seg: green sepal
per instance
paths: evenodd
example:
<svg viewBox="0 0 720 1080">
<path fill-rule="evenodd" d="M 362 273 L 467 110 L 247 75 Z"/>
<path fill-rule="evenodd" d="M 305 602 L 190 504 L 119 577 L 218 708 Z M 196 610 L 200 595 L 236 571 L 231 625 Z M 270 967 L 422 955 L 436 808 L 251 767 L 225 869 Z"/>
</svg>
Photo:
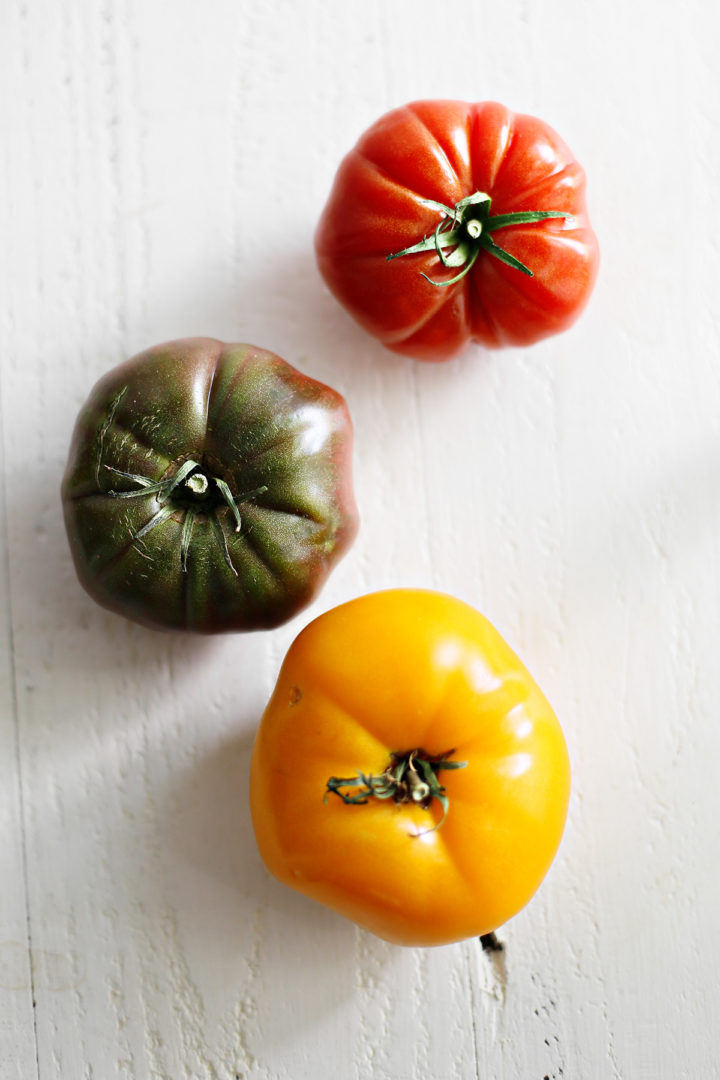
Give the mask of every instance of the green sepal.
<svg viewBox="0 0 720 1080">
<path fill-rule="evenodd" d="M 446 280 L 435 280 L 421 270 L 421 275 L 434 286 L 445 287 L 458 283 L 471 269 L 482 249 L 512 268 L 528 276 L 533 276 L 532 270 L 516 258 L 494 243 L 489 233 L 515 225 L 536 223 L 551 218 L 572 218 L 563 211 L 518 211 L 494 216 L 490 216 L 491 197 L 483 192 L 476 192 L 462 199 L 452 208 L 433 200 L 422 200 L 422 204 L 438 211 L 442 216 L 433 234 L 404 249 L 386 256 L 388 261 L 402 256 L 421 253 L 434 249 L 442 265 L 449 268 L 463 267 L 458 274 Z M 466 228 L 473 222 L 477 222 L 479 227 Z M 446 254 L 444 249 L 449 247 L 454 249 Z"/>
<path fill-rule="evenodd" d="M 139 489 L 126 492 L 108 491 L 108 495 L 118 498 L 135 498 L 155 494 L 160 508 L 148 522 L 132 537 L 133 541 L 141 538 L 179 509 L 178 505 L 168 507 L 168 502 L 181 484 L 187 480 L 195 470 L 203 468 L 198 462 L 189 458 L 174 475 L 161 481 L 155 481 L 142 475 L 127 472 L 108 465 L 103 466 L 116 474 L 137 484 Z M 225 534 L 217 514 L 217 507 L 200 504 L 196 507 L 180 504 L 185 514 L 180 537 L 180 561 L 182 572 L 187 572 L 187 561 L 195 523 L 198 513 L 205 513 L 210 520 L 225 563 L 235 576 L 239 576 L 231 558 Z M 210 477 L 232 514 L 235 522 L 235 531 L 240 532 L 242 525 L 241 517 L 237 505 L 238 501 L 246 501 L 269 490 L 267 485 L 259 486 L 235 499 L 227 483 L 222 478 Z"/>
<path fill-rule="evenodd" d="M 441 221 L 432 235 L 424 237 L 423 240 L 412 246 L 396 253 L 388 255 L 385 259 L 388 261 L 408 254 L 412 254 L 433 249 L 437 250 L 439 248 L 453 246 L 459 243 L 460 239 L 460 229 L 443 232 L 440 231 L 445 222 Z"/>
<path fill-rule="evenodd" d="M 240 533 L 242 522 L 235 500 L 232 495 L 229 487 L 224 480 L 217 478 L 215 482 L 223 497 L 226 503 L 230 509 L 235 519 L 236 524 L 235 531 Z"/>
<path fill-rule="evenodd" d="M 442 808 L 441 818 L 428 832 L 433 832 L 442 825 L 449 810 L 449 801 L 444 788 L 439 782 L 437 774 L 440 769 L 457 769 L 466 767 L 468 762 L 452 761 L 449 756 L 453 751 L 436 757 L 428 756 L 421 750 L 414 750 L 408 753 L 393 753 L 384 771 L 376 776 L 358 771 L 355 777 L 344 778 L 332 776 L 327 781 L 323 800 L 326 804 L 329 794 L 335 794 L 347 805 L 363 805 L 368 803 L 370 798 L 385 800 L 393 799 L 397 803 L 411 803 L 426 809 L 437 798 Z M 361 786 L 364 790 L 351 794 L 341 789 L 345 788 L 356 788 Z"/>
<path fill-rule="evenodd" d="M 191 540 L 196 517 L 196 512 L 192 509 L 188 509 L 184 519 L 181 533 L 180 550 L 180 555 L 181 569 L 183 573 L 187 573 L 187 559 Z"/>
<path fill-rule="evenodd" d="M 149 533 L 152 529 L 166 521 L 173 513 L 173 508 L 165 506 L 160 508 L 146 524 L 132 537 L 133 541 L 140 539 Z"/>
<path fill-rule="evenodd" d="M 522 212 L 513 212 L 502 215 L 496 215 L 489 218 L 485 229 L 489 232 L 495 231 L 500 228 L 516 225 L 532 223 L 551 218 L 567 218 L 571 215 L 558 211 L 524 211 Z"/>
<path fill-rule="evenodd" d="M 447 267 L 454 267 L 461 266 L 468 261 L 472 254 L 472 245 L 466 240 L 462 240 L 448 255 L 443 252 L 442 248 L 438 248 L 438 253 L 443 264 Z"/>
<path fill-rule="evenodd" d="M 439 212 L 444 214 L 450 217 L 454 217 L 455 210 L 452 208 L 438 201 L 430 199 L 424 199 L 420 200 L 422 204 L 430 208 L 435 209 Z"/>
<path fill-rule="evenodd" d="M 198 463 L 193 460 L 188 460 L 180 467 L 173 477 L 168 479 L 166 488 L 158 500 L 161 504 L 167 501 L 173 492 L 190 474 L 195 469 L 200 467 Z"/>
<path fill-rule="evenodd" d="M 484 246 L 488 253 L 492 255 L 500 261 L 530 277 L 534 276 L 532 270 L 516 258 L 499 246 L 488 236 Z"/>
<path fill-rule="evenodd" d="M 226 537 L 220 521 L 216 514 L 212 513 L 210 518 L 215 535 L 222 552 L 224 560 L 226 564 L 233 574 L 237 577 L 238 573 L 232 561 L 229 551 Z"/>
<path fill-rule="evenodd" d="M 464 215 L 464 211 L 467 207 L 482 204 L 481 217 L 487 219 L 492 201 L 490 196 L 482 192 L 476 191 L 475 193 L 459 201 L 451 213 L 457 219 L 458 215 L 464 219 L 469 215 Z"/>
<path fill-rule="evenodd" d="M 143 496 L 161 491 L 166 487 L 166 482 L 162 481 L 153 481 L 149 478 L 144 476 L 127 472 L 106 464 L 102 466 L 117 475 L 136 483 L 140 486 L 140 490 L 136 490 L 125 492 L 119 492 L 111 490 L 106 493 L 112 497 L 123 498 L 131 498 Z"/>
<path fill-rule="evenodd" d="M 477 259 L 481 249 L 478 245 L 473 252 L 469 260 L 459 274 L 447 280 L 438 281 L 432 279 L 422 271 L 421 276 L 434 285 L 442 287 L 446 287 L 455 283 L 463 278 L 467 274 L 474 264 Z"/>
</svg>

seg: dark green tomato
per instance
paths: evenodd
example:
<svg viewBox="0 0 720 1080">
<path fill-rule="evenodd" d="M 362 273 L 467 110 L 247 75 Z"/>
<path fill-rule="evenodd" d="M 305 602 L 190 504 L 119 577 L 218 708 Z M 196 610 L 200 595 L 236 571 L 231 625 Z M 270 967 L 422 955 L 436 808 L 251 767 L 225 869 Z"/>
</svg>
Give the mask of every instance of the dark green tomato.
<svg viewBox="0 0 720 1080">
<path fill-rule="evenodd" d="M 187 339 L 150 349 L 108 373 L 94 388 L 77 421 L 62 490 L 66 527 L 79 579 L 92 597 L 104 606 L 148 626 L 208 632 L 270 628 L 288 620 L 315 596 L 335 562 L 346 552 L 358 528 L 351 479 L 352 426 L 344 399 L 331 388 L 304 376 L 274 354 L 248 345 L 226 345 L 211 339 Z"/>
</svg>

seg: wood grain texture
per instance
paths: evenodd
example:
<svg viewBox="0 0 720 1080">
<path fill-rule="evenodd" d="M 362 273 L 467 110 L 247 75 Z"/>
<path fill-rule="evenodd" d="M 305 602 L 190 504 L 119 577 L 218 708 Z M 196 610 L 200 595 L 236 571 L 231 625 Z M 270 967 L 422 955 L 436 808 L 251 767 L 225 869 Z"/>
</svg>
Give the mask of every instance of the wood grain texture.
<svg viewBox="0 0 720 1080">
<path fill-rule="evenodd" d="M 22 764 L 19 756 L 14 659 L 12 606 L 7 546 L 4 530 L 0 534 L 0 610 L 3 614 L 0 627 L 0 834 L 3 838 L 1 870 L 3 887 L 0 891 L 0 997 L 2 1004 L 0 1015 L 0 1074 L 10 1080 L 35 1077 L 36 1068 L 33 1005 L 34 954 L 28 917 L 27 872 L 20 777 Z M 0 522 L 6 519 L 4 477 L 0 481 Z"/>
<path fill-rule="evenodd" d="M 711 4 L 690 0 L 681 13 L 667 0 L 595 4 L 456 1 L 450 19 L 427 0 L 327 2 L 180 2 L 7 0 L 2 16 L 0 262 L 0 821 L 3 843 L 0 901 L 0 1073 L 3 1079 L 311 1080 L 330 1075 L 398 1080 L 434 1075 L 446 1080 L 673 1080 L 715 1076 L 720 1010 L 720 807 L 717 780 L 720 684 L 720 364 L 720 247 L 713 223 L 720 170 L 719 30 Z M 435 586 L 472 602 L 495 622 L 542 684 L 565 726 L 574 766 L 574 796 L 562 853 L 534 902 L 500 933 L 505 952 L 485 955 L 477 942 L 433 951 L 393 949 L 270 880 L 254 848 L 245 787 L 253 731 L 290 640 L 313 615 L 362 591 L 399 584 Z M 113 363 L 155 342 L 192 334 L 256 342 L 345 393 L 355 422 L 360 537 L 313 607 L 278 632 L 205 641 L 144 631 L 96 609 L 74 580 L 57 495 L 72 425 L 93 381 Z M 591 307 L 570 333 L 526 351 L 470 352 L 452 364 L 430 368 L 386 353 L 352 324 L 323 288 L 312 258 L 312 233 L 336 165 L 364 128 L 393 104 L 430 96 L 499 100 L 547 119 L 568 141 L 588 172 L 590 209 L 604 260 Z"/>
</svg>

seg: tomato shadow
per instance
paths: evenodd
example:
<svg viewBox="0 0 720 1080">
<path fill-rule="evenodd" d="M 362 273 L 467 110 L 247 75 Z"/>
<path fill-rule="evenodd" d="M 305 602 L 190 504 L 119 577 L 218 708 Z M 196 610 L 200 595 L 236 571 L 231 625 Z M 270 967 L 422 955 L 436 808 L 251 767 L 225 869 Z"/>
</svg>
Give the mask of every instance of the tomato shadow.
<svg viewBox="0 0 720 1080">
<path fill-rule="evenodd" d="M 353 983 L 338 958 L 351 956 L 357 931 L 350 923 L 276 882 L 266 870 L 256 847 L 249 808 L 248 783 L 255 724 L 253 716 L 241 734 L 223 739 L 172 779 L 160 809 L 159 830 L 168 861 L 166 887 L 177 910 L 185 951 L 206 961 L 212 956 L 216 979 L 241 999 L 256 1002 L 253 1014 L 245 1018 L 245 1041 L 255 1057 L 264 1061 L 275 1046 L 286 1045 L 320 1024 L 353 993 Z M 312 994 L 308 993 L 308 960 L 312 961 Z"/>
<path fill-rule="evenodd" d="M 155 296 L 133 352 L 160 341 L 187 336 L 208 335 L 225 341 L 247 341 L 275 352 L 309 376 L 331 385 L 346 396 L 359 396 L 375 386 L 378 372 L 403 371 L 413 362 L 388 350 L 359 326 L 330 293 L 317 268 L 311 242 L 282 245 L 282 253 L 265 254 L 233 270 L 213 262 L 201 276 L 188 279 L 188 292 Z"/>
<path fill-rule="evenodd" d="M 428 363 L 401 355 L 387 348 L 360 326 L 333 296 L 320 275 L 311 251 L 298 249 L 255 276 L 243 298 L 243 309 L 251 311 L 266 344 L 313 377 L 329 383 L 346 396 L 367 397 L 378 390 L 378 379 L 387 379 L 390 384 L 415 372 L 444 370 L 446 375 L 462 358 L 445 363 Z M 462 356 L 469 356 L 474 363 L 491 355 L 488 351 L 471 345 Z M 261 298 L 274 288 L 274 308 L 269 318 L 264 313 Z M 442 384 L 438 379 L 437 392 L 442 394 Z"/>
<path fill-rule="evenodd" d="M 475 393 L 492 395 L 494 380 L 492 359 L 498 352 L 471 344 L 455 358 L 445 362 L 426 362 L 398 354 L 385 347 L 355 321 L 330 292 L 321 277 L 311 252 L 298 250 L 250 283 L 244 306 L 246 310 L 257 311 L 257 326 L 261 341 L 308 375 L 332 386 L 345 396 L 360 437 L 365 426 L 376 435 L 378 426 L 388 418 L 388 431 L 396 431 L 399 421 L 410 430 L 419 417 L 414 416 L 419 396 L 432 403 L 434 412 L 452 411 L 457 392 L 467 393 L 468 376 L 473 373 Z M 274 285 L 277 289 L 275 296 L 280 318 L 264 316 L 261 298 Z"/>
<path fill-rule="evenodd" d="M 58 670 L 95 675 L 125 669 L 140 671 L 163 665 L 172 656 L 177 664 L 192 665 L 201 662 L 213 649 L 213 636 L 151 630 L 100 607 L 85 591 L 77 579 L 64 526 L 60 494 L 60 472 L 47 468 L 26 471 L 22 490 L 8 492 L 6 500 L 10 605 L 15 655 L 25 669 L 48 667 Z"/>
</svg>

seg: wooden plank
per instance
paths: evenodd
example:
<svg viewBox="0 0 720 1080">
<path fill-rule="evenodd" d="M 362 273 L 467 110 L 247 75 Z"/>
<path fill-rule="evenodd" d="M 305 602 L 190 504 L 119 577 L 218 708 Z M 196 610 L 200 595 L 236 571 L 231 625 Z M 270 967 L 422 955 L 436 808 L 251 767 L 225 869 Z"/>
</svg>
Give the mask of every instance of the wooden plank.
<svg viewBox="0 0 720 1080">
<path fill-rule="evenodd" d="M 33 1003 L 33 976 L 38 974 L 31 962 L 31 928 L 28 920 L 21 778 L 22 774 L 18 740 L 11 595 L 6 540 L 7 515 L 4 474 L 0 474 L 0 631 L 0 834 L 3 838 L 2 876 L 3 886 L 0 892 L 0 1073 L 9 1080 L 22 1080 L 37 1075 Z M 3 444 L 2 392 L 0 388 L 0 448 Z"/>
<path fill-rule="evenodd" d="M 34 982 L 40 977 L 39 964 L 32 964 L 32 931 L 28 910 L 22 758 L 17 708 L 18 684 L 24 674 L 16 662 L 13 615 L 22 599 L 12 578 L 8 546 L 8 529 L 14 506 L 7 494 L 10 451 L 6 414 L 9 404 L 6 392 L 6 375 L 13 341 L 14 321 L 18 314 L 11 303 L 10 287 L 19 237 L 13 232 L 12 207 L 7 197 L 0 200 L 0 231 L 6 239 L 0 247 L 0 418 L 0 834 L 2 841 L 0 904 L 0 1074 L 9 1080 L 37 1077 L 36 1042 L 34 1019 Z M 8 62 L 0 65 L 0 128 L 10 131 L 10 109 L 23 61 L 18 51 L 18 23 L 10 17 L 7 24 Z M 11 145 L 4 140 L 0 155 L 0 187 L 7 192 L 14 163 Z"/>
<path fill-rule="evenodd" d="M 4 849 L 0 928 L 0 1069 L 13 1076 L 314 1079 L 321 1075 L 389 1078 L 566 1077 L 667 1080 L 714 1074 L 720 944 L 717 784 L 720 594 L 717 444 L 720 251 L 711 228 L 720 165 L 717 30 L 707 6 L 694 0 L 679 21 L 670 2 L 593 9 L 564 2 L 542 11 L 516 0 L 489 10 L 458 0 L 450 23 L 426 0 L 393 4 L 181 3 L 169 25 L 165 5 L 128 0 L 92 5 L 24 5 L 9 4 L 10 60 L 1 70 L 5 170 L 1 374 L 4 505 L 0 507 L 0 812 Z M 311 616 L 362 591 L 399 584 L 430 585 L 464 597 L 492 618 L 544 686 L 565 725 L 574 765 L 575 792 L 562 853 L 533 904 L 501 931 L 505 952 L 485 955 L 476 942 L 434 951 L 394 949 L 271 881 L 257 856 L 247 809 L 246 780 L 253 731 L 288 644 Z M 255 340 L 346 393 L 357 429 L 356 486 L 363 522 L 358 542 L 311 609 L 273 634 L 209 641 L 151 634 L 98 610 L 76 584 L 63 534 L 57 491 L 74 417 L 92 382 L 112 363 L 152 342 L 193 333 Z M 325 291 L 313 264 L 312 231 L 337 163 L 363 128 L 389 106 L 422 96 L 491 97 L 544 116 L 564 134 L 589 170 L 591 207 L 605 257 L 596 297 L 575 330 L 529 351 L 468 355 L 447 366 L 431 367 L 392 357 L 354 326 Z"/>
<path fill-rule="evenodd" d="M 28 799 L 31 914 L 57 967 L 54 983 L 38 992 L 40 1074 L 144 1076 L 286 1075 L 315 1077 L 320 1060 L 343 1068 L 349 1044 L 357 1060 L 377 1060 L 378 1075 L 408 1077 L 418 1062 L 444 1060 L 462 1073 L 472 1061 L 469 1004 L 463 1005 L 464 960 L 459 952 L 444 962 L 454 979 L 442 1006 L 444 1021 L 436 1034 L 438 1004 L 419 989 L 409 998 L 399 988 L 429 969 L 424 957 L 397 953 L 269 881 L 253 847 L 244 785 L 252 732 L 287 645 L 304 621 L 324 607 L 370 587 L 428 575 L 427 548 L 417 537 L 423 496 L 416 421 L 391 473 L 382 455 L 358 457 L 358 501 L 372 509 L 364 538 L 310 611 L 277 634 L 209 644 L 151 635 L 97 611 L 78 589 L 65 555 L 60 574 L 42 558 L 47 543 L 64 552 L 55 489 L 41 488 L 42 506 L 20 502 L 10 529 L 14 577 L 26 596 L 15 625 L 20 665 L 31 673 L 20 706 Z M 309 235 L 297 233 L 297 219 L 312 220 L 312 190 L 280 205 L 262 248 L 247 250 L 246 223 L 266 192 L 266 171 L 287 169 L 288 140 L 267 144 L 268 105 L 264 69 L 246 67 L 272 28 L 259 9 L 249 27 L 239 18 L 229 39 L 225 84 L 217 72 L 211 92 L 228 103 L 212 128 L 189 82 L 179 98 L 163 78 L 148 78 L 165 36 L 161 24 L 143 9 L 120 6 L 79 18 L 77 11 L 43 20 L 30 11 L 23 27 L 34 113 L 21 140 L 37 200 L 34 211 L 46 229 L 20 265 L 15 301 L 23 326 L 44 289 L 45 322 L 31 332 L 32 370 L 10 370 L 10 471 L 29 444 L 23 432 L 42 432 L 48 474 L 60 473 L 72 415 L 93 378 L 113 359 L 149 341 L 196 330 L 191 311 L 217 310 L 213 333 L 236 325 L 237 296 L 243 296 L 241 324 L 255 322 L 254 339 L 280 350 L 310 373 L 339 385 L 352 401 L 359 443 L 387 445 L 396 426 L 396 413 L 381 403 L 412 394 L 412 365 L 375 363 L 376 402 L 366 394 L 367 366 L 341 371 L 334 357 L 347 349 L 344 319 L 329 301 L 324 302 L 336 344 L 329 350 L 316 324 L 318 284 L 308 285 Z M 214 142 L 222 157 L 210 179 L 204 158 L 184 159 L 182 173 L 165 167 L 195 126 L 197 142 Z M 280 323 L 276 287 L 266 287 L 279 266 L 273 245 L 294 234 L 284 281 L 295 283 Z M 395 513 L 399 484 L 411 484 L 416 508 L 389 542 L 383 519 Z M 52 118 L 53 186 L 45 187 L 38 148 L 38 115 Z M 207 269 L 208 209 L 216 213 L 223 280 Z M 170 62 L 174 72 L 196 64 L 200 25 Z M 184 227 L 187 278 L 180 280 L 174 235 L 180 216 Z M 45 362 L 48 325 L 66 327 L 50 365 Z M 146 143 L 137 124 L 140 114 L 150 117 L 156 138 Z M 405 1045 L 419 1015 L 422 1036 L 411 1054 Z M 279 40 L 275 62 L 288 56 L 293 36 Z M 312 962 L 322 974 L 308 995 L 307 968 Z M 218 67 L 217 40 L 212 38 L 208 61 Z M 43 537 L 32 526 L 38 512 L 47 526 Z M 392 956 L 391 979 L 385 987 L 380 978 Z M 365 341 L 357 334 L 355 350 L 364 361 Z M 233 205 L 238 190 L 244 194 L 243 213 Z M 66 321 L 69 298 L 77 323 Z M 264 169 L 252 164 L 263 148 Z"/>
</svg>

